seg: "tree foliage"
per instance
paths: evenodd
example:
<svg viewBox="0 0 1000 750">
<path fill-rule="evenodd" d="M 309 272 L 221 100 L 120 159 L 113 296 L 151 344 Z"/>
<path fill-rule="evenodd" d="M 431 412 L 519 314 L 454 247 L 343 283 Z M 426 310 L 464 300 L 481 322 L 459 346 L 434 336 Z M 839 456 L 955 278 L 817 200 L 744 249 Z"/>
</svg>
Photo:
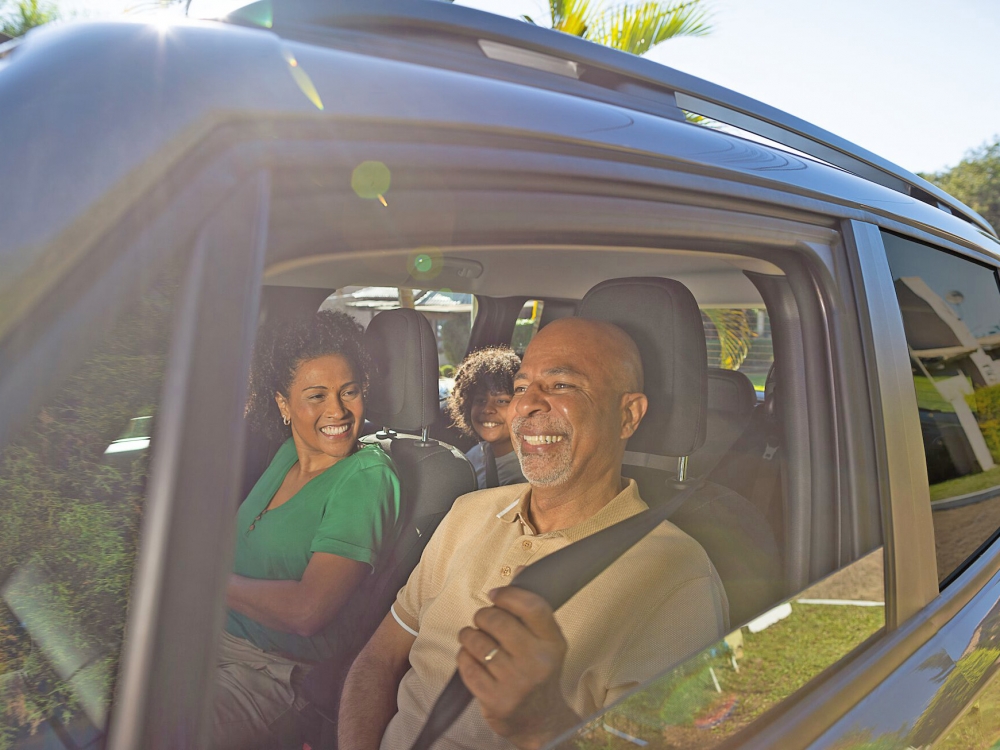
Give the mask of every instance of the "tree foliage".
<svg viewBox="0 0 1000 750">
<path fill-rule="evenodd" d="M 970 207 L 981 215 L 995 228 L 1000 229 L 1000 134 L 991 142 L 969 151 L 958 165 L 950 169 L 935 173 L 921 175 Z"/>
<path fill-rule="evenodd" d="M 0 0 L 0 34 L 10 37 L 18 37 L 23 35 L 33 28 L 43 25 L 57 19 L 59 14 L 56 6 L 43 0 Z"/>
<path fill-rule="evenodd" d="M 641 56 L 667 39 L 683 36 L 702 36 L 710 33 L 709 12 L 703 0 L 689 0 L 682 2 L 658 2 L 651 0 L 640 2 L 625 2 L 611 6 L 589 0 L 549 0 L 551 28 L 609 47 Z M 524 20 L 535 23 L 531 16 L 523 16 Z"/>
</svg>

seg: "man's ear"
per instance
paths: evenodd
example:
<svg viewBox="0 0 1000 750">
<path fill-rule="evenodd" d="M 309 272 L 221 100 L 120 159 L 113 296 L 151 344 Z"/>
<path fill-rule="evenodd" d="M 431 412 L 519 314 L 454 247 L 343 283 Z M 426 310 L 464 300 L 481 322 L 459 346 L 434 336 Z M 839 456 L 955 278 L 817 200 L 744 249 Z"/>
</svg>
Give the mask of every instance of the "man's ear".
<svg viewBox="0 0 1000 750">
<path fill-rule="evenodd" d="M 645 394 L 641 393 L 625 393 L 622 398 L 622 425 L 621 438 L 625 440 L 629 439 L 635 432 L 646 413 L 648 409 L 648 400 Z"/>
</svg>

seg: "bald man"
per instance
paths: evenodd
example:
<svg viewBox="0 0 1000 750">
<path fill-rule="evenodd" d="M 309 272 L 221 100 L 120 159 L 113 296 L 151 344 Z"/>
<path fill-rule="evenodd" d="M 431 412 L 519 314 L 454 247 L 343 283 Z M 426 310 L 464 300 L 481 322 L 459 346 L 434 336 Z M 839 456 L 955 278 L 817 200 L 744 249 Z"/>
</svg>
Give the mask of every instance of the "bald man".
<svg viewBox="0 0 1000 750">
<path fill-rule="evenodd" d="M 634 482 L 620 475 L 625 446 L 647 411 L 639 352 L 627 333 L 608 323 L 568 317 L 549 324 L 533 338 L 514 381 L 514 396 L 508 411 L 514 445 L 527 483 L 484 490 L 460 497 L 432 537 L 420 561 L 383 622 L 351 668 L 343 693 L 339 722 L 340 750 L 408 750 L 456 666 L 475 700 L 434 747 L 440 749 L 539 748 L 642 683 L 726 634 L 729 613 L 723 586 L 703 549 L 691 538 L 665 521 L 554 613 L 542 598 L 508 584 L 518 568 L 646 509 Z"/>
</svg>

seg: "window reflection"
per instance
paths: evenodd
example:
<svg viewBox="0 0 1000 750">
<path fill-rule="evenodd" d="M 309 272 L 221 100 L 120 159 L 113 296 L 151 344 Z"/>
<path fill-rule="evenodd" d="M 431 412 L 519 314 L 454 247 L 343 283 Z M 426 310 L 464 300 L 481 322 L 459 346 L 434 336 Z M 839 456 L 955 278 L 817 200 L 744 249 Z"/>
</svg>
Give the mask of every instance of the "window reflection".
<svg viewBox="0 0 1000 750">
<path fill-rule="evenodd" d="M 903 320 L 911 362 L 925 452 L 936 536 L 939 579 L 944 583 L 1000 526 L 1000 363 L 994 361 L 1000 357 L 1000 292 L 993 269 L 915 242 L 884 233 L 887 255 Z"/>
<path fill-rule="evenodd" d="M 770 610 L 630 696 L 590 723 L 573 738 L 577 750 L 622 750 L 639 746 L 657 750 L 676 748 L 715 748 L 883 628 L 885 624 L 883 552 L 880 548 Z"/>
<path fill-rule="evenodd" d="M 122 642 L 144 498 L 153 423 L 165 365 L 177 272 L 175 268 L 107 329 L 105 339 L 63 387 L 51 388 L 40 411 L 0 452 L 0 598 L 0 748 L 43 747 L 94 747 L 103 740 Z"/>
</svg>

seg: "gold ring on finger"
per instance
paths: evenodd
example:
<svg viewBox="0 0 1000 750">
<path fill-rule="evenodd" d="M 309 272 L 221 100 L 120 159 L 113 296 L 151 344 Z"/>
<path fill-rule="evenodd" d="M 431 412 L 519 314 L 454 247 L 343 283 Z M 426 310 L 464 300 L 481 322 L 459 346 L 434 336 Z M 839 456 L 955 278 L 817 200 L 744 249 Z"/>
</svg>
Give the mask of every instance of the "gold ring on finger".
<svg viewBox="0 0 1000 750">
<path fill-rule="evenodd" d="M 484 662 L 489 662 L 493 660 L 499 652 L 499 647 L 495 647 L 489 651 L 483 658 Z"/>
</svg>

